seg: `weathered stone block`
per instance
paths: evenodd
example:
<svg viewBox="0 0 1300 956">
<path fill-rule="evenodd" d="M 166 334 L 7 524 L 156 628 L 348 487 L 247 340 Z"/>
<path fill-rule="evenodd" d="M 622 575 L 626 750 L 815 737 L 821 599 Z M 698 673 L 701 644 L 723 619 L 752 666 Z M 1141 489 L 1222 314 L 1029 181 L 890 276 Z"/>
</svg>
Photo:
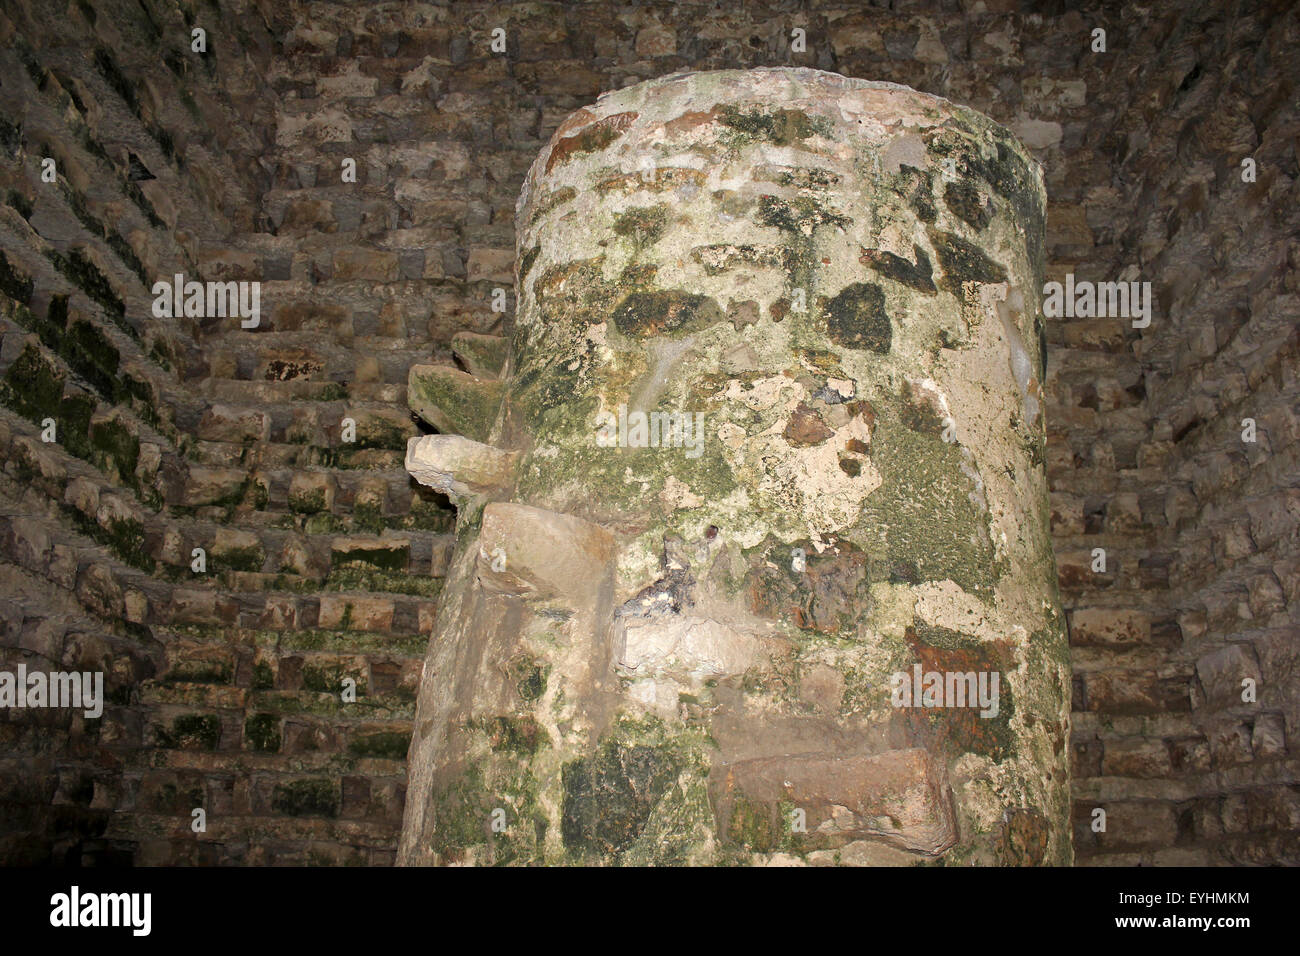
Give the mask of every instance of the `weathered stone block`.
<svg viewBox="0 0 1300 956">
<path fill-rule="evenodd" d="M 1248 644 L 1234 643 L 1204 655 L 1197 660 L 1196 673 L 1205 692 L 1207 704 L 1215 709 L 1237 706 L 1243 703 L 1244 680 L 1254 681 L 1257 696 L 1261 675 L 1258 661 L 1253 648 Z"/>
<path fill-rule="evenodd" d="M 373 631 L 388 631 L 392 625 L 394 610 L 393 602 L 389 599 L 355 595 L 342 594 L 338 595 L 323 595 L 320 600 L 319 625 L 324 628 L 334 628 Z"/>
<path fill-rule="evenodd" d="M 301 514 L 313 514 L 333 511 L 335 492 L 335 482 L 333 476 L 325 472 L 297 472 L 291 478 L 288 493 L 288 504 L 291 511 Z"/>
<path fill-rule="evenodd" d="M 505 493 L 513 483 L 518 459 L 517 453 L 505 451 L 455 435 L 433 435 L 411 438 L 407 444 L 406 469 L 417 481 L 459 502 L 476 495 L 499 495 Z"/>
<path fill-rule="evenodd" d="M 855 838 L 876 837 L 903 849 L 934 856 L 953 846 L 957 836 L 952 811 L 952 799 L 943 768 L 920 748 L 873 755 L 793 755 L 744 761 L 726 768 L 727 790 L 761 806 L 774 808 L 782 802 L 805 811 L 809 831 Z M 725 827 L 734 820 L 735 804 L 724 796 L 718 801 L 727 807 Z M 744 827 L 736 828 L 743 839 Z"/>
<path fill-rule="evenodd" d="M 603 576 L 603 571 L 614 556 L 614 540 L 602 527 L 575 517 L 508 502 L 493 502 L 484 507 L 479 544 L 478 575 L 488 586 L 513 593 L 537 593 L 543 596 L 582 593 Z"/>
<path fill-rule="evenodd" d="M 265 441 L 269 433 L 269 419 L 266 413 L 255 409 L 241 408 L 223 405 L 213 405 L 205 411 L 197 430 L 198 437 L 208 441 L 233 442 Z"/>
<path fill-rule="evenodd" d="M 1132 609 L 1104 608 L 1083 608 L 1071 612 L 1069 616 L 1070 640 L 1072 645 L 1123 649 L 1149 645 L 1151 638 L 1151 622 L 1148 612 Z"/>
</svg>

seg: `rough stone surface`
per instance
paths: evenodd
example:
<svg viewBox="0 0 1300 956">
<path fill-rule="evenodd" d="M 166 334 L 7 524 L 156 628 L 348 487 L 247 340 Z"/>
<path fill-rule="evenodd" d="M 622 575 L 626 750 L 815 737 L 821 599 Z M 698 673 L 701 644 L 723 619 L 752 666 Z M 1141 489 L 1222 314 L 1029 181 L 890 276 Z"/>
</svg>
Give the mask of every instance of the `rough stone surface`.
<svg viewBox="0 0 1300 956">
<path fill-rule="evenodd" d="M 494 416 L 453 420 L 446 410 L 477 407 L 484 380 L 443 368 L 412 370 L 411 407 L 431 424 L 488 440 L 518 458 L 510 502 L 459 500 L 458 541 L 418 700 L 401 862 L 629 860 L 758 863 L 777 851 L 794 859 L 866 838 L 942 863 L 1007 862 L 997 821 L 1014 810 L 1041 822 L 1034 862 L 1069 862 L 1067 658 L 1047 525 L 1042 382 L 1021 367 L 1042 367 L 1035 332 L 1045 201 L 1039 168 L 1010 134 L 974 112 L 908 89 L 804 69 L 678 75 L 610 93 L 564 122 L 529 174 L 518 206 L 519 298 Z M 928 717 L 890 700 L 891 675 L 913 667 L 1005 680 L 999 706 L 982 717 L 955 704 Z M 988 219 L 978 231 L 946 211 L 920 212 L 914 199 L 938 190 L 949 175 L 987 199 Z M 503 800 L 502 787 L 517 795 L 508 814 L 546 823 L 501 847 L 472 821 L 476 797 Z M 820 666 L 853 691 L 811 719 L 794 675 Z M 505 694 L 495 678 L 515 658 L 549 672 L 546 694 L 534 700 Z M 628 815 L 615 832 L 591 831 L 590 816 Z M 638 438 L 632 417 L 671 416 Z M 718 372 L 744 346 L 744 372 Z"/>
</svg>

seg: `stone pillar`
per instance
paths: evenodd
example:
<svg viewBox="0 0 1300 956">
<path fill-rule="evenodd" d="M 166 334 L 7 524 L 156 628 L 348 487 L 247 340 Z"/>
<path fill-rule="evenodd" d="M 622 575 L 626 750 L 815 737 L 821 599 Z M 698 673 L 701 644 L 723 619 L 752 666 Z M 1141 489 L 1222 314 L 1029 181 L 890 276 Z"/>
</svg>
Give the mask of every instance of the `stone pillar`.
<svg viewBox="0 0 1300 956">
<path fill-rule="evenodd" d="M 1045 197 L 1039 168 L 1008 132 L 974 111 L 910 90 L 800 68 L 673 75 L 608 94 L 566 119 L 531 169 L 517 209 L 517 312 L 505 341 L 461 335 L 455 349 L 467 371 L 426 366 L 411 370 L 410 404 L 443 434 L 411 440 L 407 467 L 459 504 L 458 541 L 421 684 L 400 859 L 404 862 L 841 863 L 1061 864 L 1071 861 L 1068 784 L 1069 663 L 1048 527 L 1041 392 L 1044 341 L 1039 320 Z"/>
</svg>

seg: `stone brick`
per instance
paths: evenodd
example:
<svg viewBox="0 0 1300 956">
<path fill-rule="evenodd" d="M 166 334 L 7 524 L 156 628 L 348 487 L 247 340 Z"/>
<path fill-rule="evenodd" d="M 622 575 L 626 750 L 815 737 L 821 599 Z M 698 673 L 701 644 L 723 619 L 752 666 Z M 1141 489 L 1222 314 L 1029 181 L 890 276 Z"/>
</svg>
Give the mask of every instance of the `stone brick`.
<svg viewBox="0 0 1300 956">
<path fill-rule="evenodd" d="M 1251 740 L 1251 744 L 1254 756 L 1258 759 L 1285 756 L 1287 751 L 1286 746 L 1285 720 L 1282 714 L 1269 713 L 1258 716 L 1254 723 Z"/>
<path fill-rule="evenodd" d="M 214 568 L 219 570 L 232 569 L 238 571 L 261 571 L 265 562 L 266 555 L 260 539 L 255 533 L 231 528 L 218 528 L 209 556 L 210 570 Z"/>
<path fill-rule="evenodd" d="M 1125 801 L 1105 804 L 1107 830 L 1098 836 L 1099 844 L 1109 850 L 1116 848 L 1149 846 L 1164 847 L 1174 845 L 1178 833 L 1175 809 L 1169 804 L 1150 801 Z"/>
<path fill-rule="evenodd" d="M 398 277 L 398 257 L 396 253 L 378 250 L 355 248 L 342 248 L 335 251 L 333 263 L 334 279 L 343 281 L 357 279 L 377 281 L 395 281 Z"/>
<path fill-rule="evenodd" d="M 1152 714 L 1186 712 L 1191 706 L 1185 681 L 1177 678 L 1162 678 L 1152 671 L 1134 670 L 1117 670 L 1088 674 L 1085 679 L 1087 710 L 1115 714 Z"/>
<path fill-rule="evenodd" d="M 394 604 L 390 599 L 345 595 L 323 595 L 320 600 L 319 625 L 324 628 L 337 628 L 370 631 L 386 631 L 391 627 L 394 613 Z"/>
<path fill-rule="evenodd" d="M 1165 777 L 1172 771 L 1168 749 L 1163 740 L 1124 739 L 1105 741 L 1105 751 L 1102 766 L 1102 773 L 1109 776 L 1148 778 Z"/>
<path fill-rule="evenodd" d="M 291 511 L 301 514 L 313 514 L 333 511 L 335 492 L 335 482 L 333 476 L 326 472 L 297 472 L 291 477 L 288 493 L 288 504 Z"/>
<path fill-rule="evenodd" d="M 244 442 L 265 441 L 269 432 L 269 417 L 263 412 L 255 409 L 239 408 L 222 405 L 213 405 L 206 410 L 198 426 L 197 436 L 208 441 L 231 442 Z"/>
<path fill-rule="evenodd" d="M 1206 696 L 1207 704 L 1216 709 L 1235 706 L 1242 704 L 1243 682 L 1248 679 L 1254 682 L 1257 696 L 1261 674 L 1254 650 L 1249 644 L 1230 644 L 1197 659 L 1196 672 Z"/>
<path fill-rule="evenodd" d="M 238 469 L 191 467 L 185 483 L 180 503 L 190 507 L 214 504 L 220 502 L 237 501 L 249 477 L 246 471 Z"/>
<path fill-rule="evenodd" d="M 497 281 L 509 284 L 513 282 L 514 251 L 510 249 L 474 248 L 470 250 L 467 266 L 467 278 L 471 281 L 484 280 Z"/>
<path fill-rule="evenodd" d="M 1211 756 L 1212 766 L 1217 770 L 1248 762 L 1253 758 L 1250 729 L 1244 722 L 1228 719 L 1219 719 L 1210 725 L 1206 732 Z"/>
<path fill-rule="evenodd" d="M 1069 613 L 1069 628 L 1071 644 L 1077 646 L 1125 649 L 1149 644 L 1151 639 L 1151 622 L 1147 612 L 1133 609 L 1101 608 L 1081 608 Z"/>
<path fill-rule="evenodd" d="M 783 796 L 806 812 L 810 830 L 826 824 L 847 835 L 879 837 L 899 848 L 931 854 L 942 851 L 957 838 L 943 771 L 920 749 L 864 756 L 797 755 L 749 760 L 731 766 L 728 784 L 750 801 L 774 806 Z"/>
</svg>

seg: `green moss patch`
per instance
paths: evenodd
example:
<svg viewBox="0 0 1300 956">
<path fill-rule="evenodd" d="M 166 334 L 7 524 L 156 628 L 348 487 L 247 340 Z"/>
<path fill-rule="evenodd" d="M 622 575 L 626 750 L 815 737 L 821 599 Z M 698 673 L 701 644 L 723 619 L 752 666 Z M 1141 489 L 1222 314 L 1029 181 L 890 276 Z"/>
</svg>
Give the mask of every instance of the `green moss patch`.
<svg viewBox="0 0 1300 956">
<path fill-rule="evenodd" d="M 958 446 L 943 441 L 940 435 L 912 431 L 894 418 L 879 417 L 871 445 L 871 459 L 881 474 L 882 484 L 865 500 L 858 528 L 871 539 L 872 579 L 916 583 L 949 578 L 964 589 L 976 592 L 987 591 L 1001 573 L 987 530 L 987 515 L 972 498 L 974 483 L 962 470 L 964 459 Z"/>
<path fill-rule="evenodd" d="M 625 297 L 614 309 L 613 322 L 620 332 L 637 337 L 656 335 L 675 335 L 699 330 L 724 320 L 724 315 L 716 300 L 710 297 L 676 290 L 662 290 L 650 292 L 635 292 Z"/>
<path fill-rule="evenodd" d="M 156 727 L 157 746 L 164 749 L 193 749 L 216 750 L 219 744 L 221 729 L 220 719 L 215 715 L 203 715 L 193 714 L 178 717 L 173 721 L 170 730 Z"/>
<path fill-rule="evenodd" d="M 30 303 L 33 290 L 33 280 L 28 276 L 11 265 L 4 253 L 0 251 L 0 292 L 19 303 L 25 305 Z"/>
<path fill-rule="evenodd" d="M 533 717 L 525 716 L 500 716 L 492 718 L 486 726 L 491 746 L 494 751 L 510 753 L 522 756 L 531 756 L 548 743 L 547 735 Z"/>
<path fill-rule="evenodd" d="M 950 211 L 960 219 L 977 230 L 984 230 L 991 220 L 993 209 L 982 197 L 979 190 L 971 181 L 960 180 L 947 183 L 944 190 L 944 201 Z"/>
<path fill-rule="evenodd" d="M 757 140 L 765 140 L 780 146 L 791 146 L 816 134 L 828 136 L 831 130 L 830 122 L 823 117 L 811 116 L 800 110 L 784 109 L 769 111 L 758 109 L 744 110 L 726 104 L 719 110 L 719 122 L 731 132 L 730 145 L 739 146 Z"/>
<path fill-rule="evenodd" d="M 890 279 L 927 294 L 933 294 L 937 291 L 932 278 L 932 266 L 927 254 L 918 246 L 914 245 L 915 263 L 889 252 L 876 250 L 864 250 L 859 260 L 869 268 Z"/>
<path fill-rule="evenodd" d="M 132 337 L 138 339 L 138 333 L 125 319 L 125 304 L 104 274 L 79 249 L 71 249 L 66 256 L 52 250 L 46 251 L 46 256 L 57 269 L 93 301 L 100 305 L 118 327 Z"/>
<path fill-rule="evenodd" d="M 334 817 L 338 815 L 340 799 L 338 788 L 333 781 L 326 779 L 305 779 L 275 786 L 273 791 L 271 805 L 274 812 L 294 817 L 315 816 Z"/>
<path fill-rule="evenodd" d="M 404 572 L 408 569 L 410 561 L 410 545 L 404 541 L 400 543 L 364 545 L 353 544 L 341 549 L 337 547 L 332 553 L 331 563 L 333 567 L 340 568 L 349 566 L 362 569 L 371 568 L 391 572 Z"/>
<path fill-rule="evenodd" d="M 791 200 L 786 200 L 773 196 L 764 196 L 759 200 L 756 216 L 757 222 L 797 236 L 810 237 L 817 228 L 826 225 L 832 225 L 845 230 L 853 223 L 849 218 L 811 198 L 801 197 Z"/>
<path fill-rule="evenodd" d="M 267 713 L 257 713 L 247 716 L 244 727 L 244 740 L 249 749 L 259 752 L 270 753 L 278 752 L 281 746 L 280 715 Z"/>
<path fill-rule="evenodd" d="M 380 732 L 353 738 L 349 743 L 349 752 L 356 756 L 398 760 L 405 760 L 412 735 L 408 732 Z"/>
<path fill-rule="evenodd" d="M 992 283 L 1006 282 L 1007 277 L 1006 268 L 991 260 L 978 246 L 955 234 L 932 229 L 929 235 L 944 273 L 940 284 L 947 290 L 959 295 L 961 291 L 961 283 L 965 281 Z"/>
<path fill-rule="evenodd" d="M 650 246 L 659 240 L 664 233 L 668 222 L 668 207 L 662 204 L 657 206 L 633 208 L 618 214 L 613 221 L 613 230 L 615 234 L 631 240 L 638 248 Z"/>
<path fill-rule="evenodd" d="M 595 755 L 567 763 L 562 770 L 563 797 L 562 820 L 563 843 L 571 852 L 616 855 L 630 847 L 642 832 L 656 804 L 677 776 L 679 768 L 670 751 L 647 745 L 624 745 L 608 740 Z"/>
</svg>

